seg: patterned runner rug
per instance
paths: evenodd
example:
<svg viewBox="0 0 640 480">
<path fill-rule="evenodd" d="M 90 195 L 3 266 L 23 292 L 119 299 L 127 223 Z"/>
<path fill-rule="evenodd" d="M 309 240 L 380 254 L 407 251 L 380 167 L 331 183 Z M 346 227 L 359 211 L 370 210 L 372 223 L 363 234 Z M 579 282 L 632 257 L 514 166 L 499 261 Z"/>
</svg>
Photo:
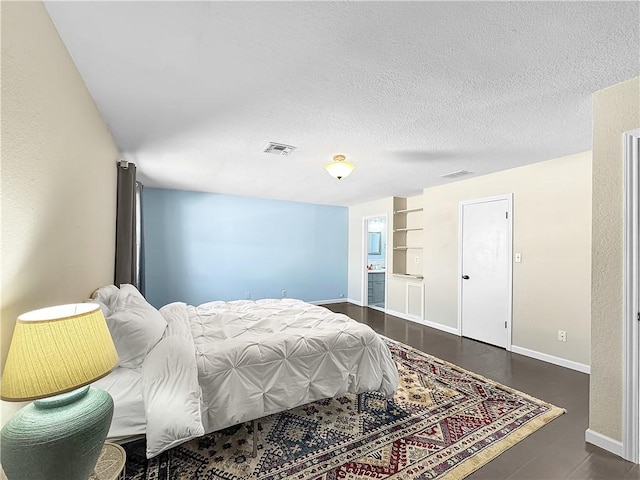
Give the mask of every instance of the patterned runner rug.
<svg viewBox="0 0 640 480">
<path fill-rule="evenodd" d="M 300 480 L 361 479 L 461 479 L 487 463 L 507 449 L 563 413 L 562 409 L 487 379 L 392 340 L 386 340 L 400 371 L 400 384 L 394 398 L 389 400 L 376 393 L 367 393 L 358 398 L 352 394 L 316 402 L 285 412 L 260 419 L 258 425 L 258 455 L 252 459 L 252 426 L 250 422 L 192 440 L 146 461 L 144 439 L 123 445 L 127 451 L 126 480 L 296 479 Z"/>
</svg>

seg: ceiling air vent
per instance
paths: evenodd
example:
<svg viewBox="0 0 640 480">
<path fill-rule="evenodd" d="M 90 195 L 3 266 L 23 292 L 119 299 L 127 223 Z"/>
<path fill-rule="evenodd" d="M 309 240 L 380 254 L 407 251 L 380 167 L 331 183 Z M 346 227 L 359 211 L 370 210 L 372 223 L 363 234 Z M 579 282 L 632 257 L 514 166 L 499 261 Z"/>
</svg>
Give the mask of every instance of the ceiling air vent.
<svg viewBox="0 0 640 480">
<path fill-rule="evenodd" d="M 274 154 L 275 155 L 286 156 L 293 152 L 297 147 L 289 145 L 273 142 L 269 142 L 263 150 L 264 153 Z"/>
<path fill-rule="evenodd" d="M 441 175 L 439 176 L 442 178 L 458 178 L 463 176 L 472 174 L 474 172 L 472 172 L 465 170 L 460 170 Z"/>
</svg>

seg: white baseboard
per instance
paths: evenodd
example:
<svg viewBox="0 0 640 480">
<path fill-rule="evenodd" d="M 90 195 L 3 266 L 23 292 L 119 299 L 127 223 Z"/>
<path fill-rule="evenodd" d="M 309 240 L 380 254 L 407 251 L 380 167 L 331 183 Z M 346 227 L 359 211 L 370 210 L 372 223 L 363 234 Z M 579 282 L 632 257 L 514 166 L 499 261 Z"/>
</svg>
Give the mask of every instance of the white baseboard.
<svg viewBox="0 0 640 480">
<path fill-rule="evenodd" d="M 512 344 L 511 349 L 512 352 L 560 366 L 588 374 L 590 374 L 590 366 L 588 365 L 576 362 L 562 358 L 521 347 Z"/>
<path fill-rule="evenodd" d="M 340 298 L 338 299 L 334 299 L 315 301 L 314 301 L 307 302 L 314 305 L 330 304 L 341 303 L 346 303 L 351 301 L 345 298 Z"/>
<path fill-rule="evenodd" d="M 427 326 L 436 329 L 458 336 L 460 336 L 460 333 L 458 328 L 452 327 L 434 322 L 426 320 L 425 319 L 422 323 Z"/>
<path fill-rule="evenodd" d="M 519 354 L 584 373 L 590 374 L 590 366 L 562 358 L 521 347 L 515 345 L 511 345 L 511 352 Z M 445 325 L 411 316 L 405 313 L 385 308 L 384 313 L 391 315 L 426 326 L 458 336 L 460 336 L 460 332 L 458 328 L 452 327 Z M 342 301 L 345 301 L 363 307 L 363 303 L 350 298 Z"/>
<path fill-rule="evenodd" d="M 433 322 L 408 315 L 404 313 L 391 310 L 386 310 L 386 313 L 413 322 L 448 333 L 459 336 L 459 332 L 457 328 L 452 327 Z"/>
<path fill-rule="evenodd" d="M 400 312 L 388 309 L 385 309 L 385 313 L 391 315 L 398 317 L 405 320 L 411 321 L 416 323 L 423 324 L 423 320 L 419 319 L 421 318 L 411 316 L 405 313 Z"/>
<path fill-rule="evenodd" d="M 612 453 L 618 456 L 622 457 L 623 453 L 623 447 L 622 442 L 613 439 L 591 429 L 587 429 L 585 432 L 585 441 L 589 443 L 599 447 Z"/>
</svg>

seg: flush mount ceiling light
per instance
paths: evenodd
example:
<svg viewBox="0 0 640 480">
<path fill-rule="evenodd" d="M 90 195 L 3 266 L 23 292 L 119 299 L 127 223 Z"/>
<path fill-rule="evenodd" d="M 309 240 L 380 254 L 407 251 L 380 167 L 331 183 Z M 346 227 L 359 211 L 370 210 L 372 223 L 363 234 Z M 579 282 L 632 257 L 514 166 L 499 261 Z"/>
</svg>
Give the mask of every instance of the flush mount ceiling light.
<svg viewBox="0 0 640 480">
<path fill-rule="evenodd" d="M 351 162 L 347 161 L 345 155 L 339 154 L 333 156 L 333 160 L 327 163 L 326 163 L 324 167 L 331 176 L 339 180 L 343 178 L 348 176 L 355 168 L 355 164 Z"/>
</svg>

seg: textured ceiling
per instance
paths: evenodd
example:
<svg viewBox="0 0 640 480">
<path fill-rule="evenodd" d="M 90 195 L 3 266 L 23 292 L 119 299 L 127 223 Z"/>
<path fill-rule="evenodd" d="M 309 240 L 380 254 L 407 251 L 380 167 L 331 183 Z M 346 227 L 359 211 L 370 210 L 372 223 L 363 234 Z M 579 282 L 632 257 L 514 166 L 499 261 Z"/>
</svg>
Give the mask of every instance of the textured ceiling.
<svg viewBox="0 0 640 480">
<path fill-rule="evenodd" d="M 46 2 L 47 9 L 126 159 L 137 163 L 144 185 L 337 205 L 351 205 L 379 198 L 419 193 L 423 188 L 450 182 L 438 176 L 463 168 L 479 175 L 591 149 L 591 93 L 640 75 L 640 2 Z M 337 182 L 322 167 L 336 153 L 343 153 L 358 166 L 350 177 Z M 260 152 L 270 140 L 299 147 L 287 158 Z"/>
</svg>

